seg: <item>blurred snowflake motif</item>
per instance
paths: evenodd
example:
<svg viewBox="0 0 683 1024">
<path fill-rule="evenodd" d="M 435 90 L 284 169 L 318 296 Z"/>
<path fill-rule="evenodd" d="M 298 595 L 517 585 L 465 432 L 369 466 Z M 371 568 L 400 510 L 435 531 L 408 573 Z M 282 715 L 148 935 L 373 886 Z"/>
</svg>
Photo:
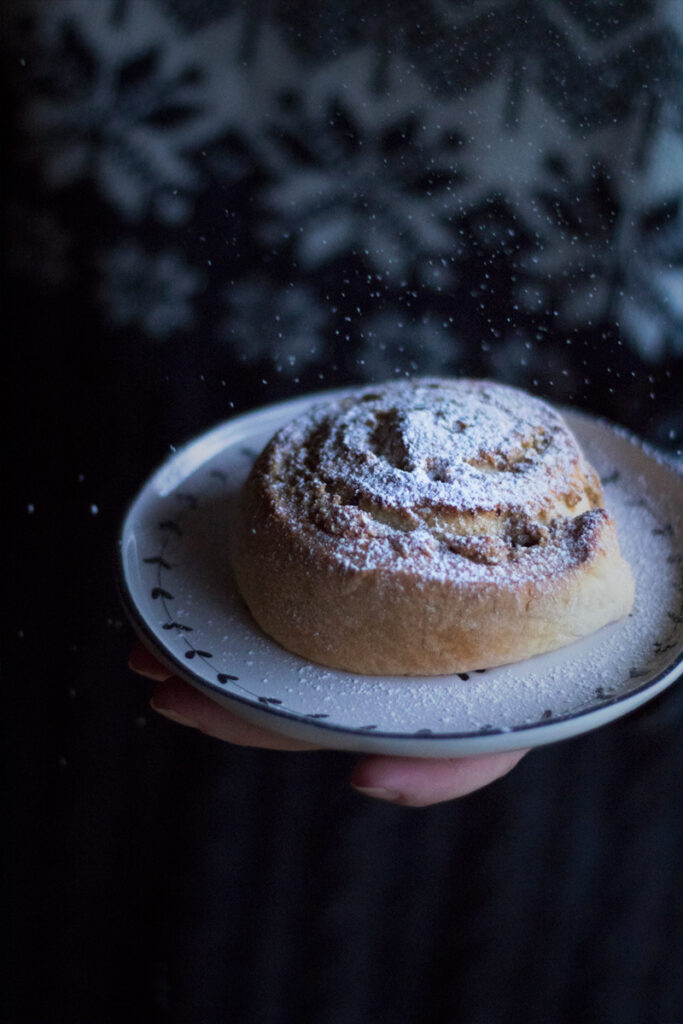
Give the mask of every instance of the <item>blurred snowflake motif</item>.
<svg viewBox="0 0 683 1024">
<path fill-rule="evenodd" d="M 106 252 L 100 259 L 102 278 L 100 294 L 112 324 L 117 327 L 137 327 L 152 340 L 160 341 L 195 326 L 195 315 L 192 300 L 203 286 L 205 278 L 202 272 L 188 264 L 180 250 L 167 249 L 151 254 L 134 240 L 125 240 Z"/>
<path fill-rule="evenodd" d="M 225 185 L 258 174 L 262 237 L 272 248 L 290 247 L 303 270 L 321 271 L 336 260 L 361 261 L 391 287 L 412 275 L 426 293 L 452 289 L 472 254 L 459 247 L 456 219 L 501 196 L 537 247 L 532 257 L 505 252 L 504 224 L 495 210 L 479 220 L 470 217 L 472 239 L 482 248 L 515 261 L 520 279 L 515 301 L 530 317 L 553 309 L 564 328 L 602 320 L 619 321 L 627 341 L 650 361 L 683 349 L 680 170 L 683 154 L 674 116 L 666 120 L 667 75 L 662 24 L 681 32 L 673 5 L 609 5 L 609 15 L 562 0 L 521 18 L 529 31 L 519 34 L 520 8 L 516 0 L 499 0 L 494 19 L 487 5 L 419 0 L 420 32 L 403 17 L 367 16 L 378 33 L 391 31 L 393 44 L 381 62 L 356 25 L 331 60 L 327 47 L 309 46 L 316 60 L 300 60 L 291 12 L 274 8 L 268 16 L 211 0 L 211 17 L 192 19 L 195 30 L 187 32 L 163 0 L 23 0 L 22 11 L 32 12 L 36 43 L 29 47 L 33 94 L 21 117 L 48 188 L 63 189 L 89 179 L 128 225 L 150 214 L 169 227 L 185 223 L 192 213 L 194 200 L 211 177 Z M 286 365 L 314 363 L 322 344 L 319 326 L 293 334 Z M 315 11 L 304 18 L 312 41 L 321 24 Z M 46 224 L 46 253 L 62 244 Z M 658 85 L 645 95 L 643 81 L 647 67 Z M 280 352 L 283 343 L 276 333 L 265 346 Z M 149 336 L 162 336 L 166 330 L 147 325 Z"/>
<path fill-rule="evenodd" d="M 495 4 L 482 2 L 464 3 L 457 0 L 434 0 L 412 31 L 410 45 L 424 73 L 440 94 L 468 96 L 482 81 L 499 80 L 506 89 L 506 120 L 511 123 L 517 115 L 518 102 L 532 81 L 561 115 L 581 127 L 607 123 L 619 116 L 652 76 L 664 77 L 669 52 L 667 20 L 680 22 L 673 13 L 667 19 L 667 3 L 655 4 L 649 0 L 633 3 L 578 3 L 574 0 L 556 0 L 552 2 L 497 0 Z"/>
<path fill-rule="evenodd" d="M 681 356 L 683 352 L 683 264 L 678 266 L 656 271 L 646 265 L 637 284 L 633 278 L 631 282 L 633 289 L 632 294 L 621 295 L 617 307 L 620 325 L 625 336 L 647 361 L 655 361 L 668 355 Z"/>
<path fill-rule="evenodd" d="M 405 317 L 397 310 L 384 310 L 366 318 L 360 331 L 361 344 L 357 364 L 362 377 L 370 381 L 380 381 L 400 376 L 444 375 L 454 371 L 461 349 L 460 342 L 454 333 L 450 323 L 428 313 L 417 319 L 411 316 Z"/>
<path fill-rule="evenodd" d="M 327 353 L 327 344 L 324 334 L 329 315 L 311 288 L 305 285 L 276 286 L 264 275 L 255 275 L 232 285 L 225 291 L 224 300 L 229 312 L 218 327 L 218 335 L 229 344 L 238 359 L 251 365 L 267 360 L 277 371 L 293 377 L 308 366 L 321 364 Z"/>
<path fill-rule="evenodd" d="M 668 352 L 683 352 L 683 144 L 673 145 L 668 131 L 666 144 L 657 145 L 658 128 L 648 150 L 651 170 L 635 175 L 636 154 L 629 151 L 629 137 L 642 135 L 637 129 L 644 116 L 637 111 L 628 132 L 623 128 L 623 157 L 619 163 L 587 154 L 578 174 L 557 154 L 547 156 L 547 164 L 554 180 L 537 192 L 538 206 L 545 213 L 546 225 L 533 252 L 520 261 L 522 273 L 517 300 L 529 310 L 528 300 L 534 293 L 549 294 L 559 322 L 565 329 L 602 321 L 619 322 L 625 338 L 646 360 L 656 360 Z M 604 140 L 596 139 L 597 148 L 604 148 Z"/>
<path fill-rule="evenodd" d="M 35 93 L 24 113 L 24 127 L 48 188 L 59 189 L 88 179 L 93 181 L 104 198 L 129 222 L 139 221 L 150 208 L 162 222 L 178 223 L 191 214 L 191 198 L 203 181 L 193 159 L 198 148 L 221 131 L 226 115 L 211 101 L 210 67 L 199 46 L 181 36 L 177 23 L 156 0 L 129 0 L 124 4 L 111 0 L 62 0 L 53 4 L 32 5 L 36 12 L 36 58 L 30 67 L 35 77 Z"/>
<path fill-rule="evenodd" d="M 543 230 L 532 253 L 525 259 L 524 264 L 529 271 L 528 288 L 547 286 L 550 279 L 563 282 L 561 297 L 561 313 L 569 318 L 572 308 L 581 309 L 572 301 L 575 289 L 586 290 L 597 277 L 608 277 L 614 253 L 614 242 L 620 213 L 619 200 L 612 177 L 607 167 L 599 161 L 587 160 L 580 169 L 571 167 L 559 152 L 546 155 L 546 175 L 537 183 L 536 197 L 539 211 L 545 216 Z"/>
<path fill-rule="evenodd" d="M 525 86 L 516 101 L 514 118 L 510 118 L 509 82 L 506 75 L 484 80 L 467 92 L 443 100 L 438 114 L 444 123 L 455 126 L 466 141 L 463 179 L 458 184 L 458 200 L 461 210 L 483 205 L 492 198 L 501 199 L 516 212 L 531 233 L 542 229 L 543 219 L 534 202 L 535 191 L 553 182 L 543 155 L 549 152 L 560 152 L 573 172 L 578 168 L 577 147 L 580 137 L 565 117 L 556 110 L 538 83 L 539 73 L 534 60 L 530 58 Z M 482 217 L 478 225 L 482 243 L 488 246 L 496 243 L 496 219 Z"/>
<path fill-rule="evenodd" d="M 418 67 L 436 99 L 457 95 L 468 99 L 482 82 L 500 81 L 506 93 L 505 119 L 511 124 L 517 114 L 519 101 L 532 81 L 562 117 L 578 125 L 610 123 L 654 77 L 660 86 L 666 76 L 667 58 L 672 52 L 668 36 L 681 31 L 680 0 L 578 3 L 574 0 L 527 0 L 497 0 L 493 3 L 452 0 L 414 0 L 406 6 L 343 2 L 335 4 L 270 4 L 269 13 L 291 45 L 309 64 L 329 63 L 331 54 L 344 56 L 365 46 L 373 55 L 373 83 L 376 89 L 386 88 L 391 54 L 409 55 L 411 68 Z M 254 34 L 265 19 L 254 15 Z"/>
<path fill-rule="evenodd" d="M 616 299 L 616 314 L 626 337 L 647 361 L 655 361 L 668 355 L 683 356 L 683 140 L 675 127 L 673 110 L 665 112 L 648 149 L 647 162 L 638 193 L 638 203 L 629 223 L 623 247 L 623 281 Z"/>
<path fill-rule="evenodd" d="M 339 258 L 354 256 L 387 279 L 397 281 L 409 273 L 416 259 L 448 253 L 453 243 L 449 222 L 456 208 L 454 188 L 459 176 L 461 139 L 447 129 L 435 124 L 424 88 L 407 69 L 392 69 L 402 88 L 379 94 L 371 88 L 372 56 L 359 49 L 337 67 L 320 71 L 307 80 L 287 111 L 274 121 L 262 154 L 274 183 L 264 189 L 261 198 L 266 217 L 261 236 L 274 247 L 291 241 L 297 261 L 306 270 L 317 269 Z"/>
</svg>

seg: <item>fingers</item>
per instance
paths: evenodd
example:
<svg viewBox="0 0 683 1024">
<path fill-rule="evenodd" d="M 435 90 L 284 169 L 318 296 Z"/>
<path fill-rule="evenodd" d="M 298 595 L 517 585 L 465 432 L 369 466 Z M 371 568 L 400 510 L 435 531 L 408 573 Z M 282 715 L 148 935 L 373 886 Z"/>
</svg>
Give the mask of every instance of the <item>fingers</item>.
<svg viewBox="0 0 683 1024">
<path fill-rule="evenodd" d="M 370 756 L 358 762 L 351 775 L 351 783 L 357 791 L 371 797 L 406 806 L 423 807 L 457 798 L 478 790 L 508 773 L 528 751 L 520 750 L 483 756 L 447 759 Z M 157 682 L 150 704 L 153 709 L 168 719 L 232 744 L 280 750 L 297 751 L 319 749 L 316 745 L 289 738 L 243 720 L 170 673 L 142 644 L 137 644 L 130 657 L 129 666 L 133 671 Z"/>
<path fill-rule="evenodd" d="M 157 681 L 161 681 L 169 678 L 172 673 L 163 666 L 141 643 L 137 643 L 130 654 L 128 665 L 131 670 L 147 678 Z"/>
<path fill-rule="evenodd" d="M 370 757 L 359 762 L 352 773 L 351 784 L 360 792 L 372 797 L 407 806 L 423 807 L 467 795 L 505 775 L 518 763 L 527 751 L 521 750 L 489 755 L 451 759 L 426 759 L 399 757 Z"/>
<path fill-rule="evenodd" d="M 314 745 L 276 734 L 265 728 L 249 723 L 221 706 L 189 685 L 173 676 L 157 684 L 149 705 L 164 717 L 183 725 L 197 729 L 206 734 L 235 745 L 267 748 L 277 750 L 306 750 L 317 749 Z"/>
<path fill-rule="evenodd" d="M 208 735 L 233 744 L 281 750 L 298 750 L 317 749 L 315 745 L 287 738 L 245 721 L 232 713 L 173 675 L 139 642 L 131 652 L 128 664 L 131 670 L 158 683 L 150 700 L 150 706 L 161 715 L 185 727 L 195 728 Z"/>
</svg>

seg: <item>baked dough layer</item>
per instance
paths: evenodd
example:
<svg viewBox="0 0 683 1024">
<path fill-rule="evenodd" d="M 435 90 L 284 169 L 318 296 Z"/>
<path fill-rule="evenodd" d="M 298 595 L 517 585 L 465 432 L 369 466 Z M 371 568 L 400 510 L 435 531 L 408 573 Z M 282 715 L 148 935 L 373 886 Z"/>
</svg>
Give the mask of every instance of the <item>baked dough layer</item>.
<svg viewBox="0 0 683 1024">
<path fill-rule="evenodd" d="M 232 562 L 239 589 L 259 626 L 285 648 L 322 665 L 370 675 L 430 675 L 470 671 L 521 660 L 566 645 L 629 613 L 635 589 L 630 569 L 620 554 L 614 521 L 604 508 L 600 482 L 559 413 L 544 402 L 516 389 L 487 381 L 419 379 L 366 388 L 319 403 L 279 431 L 261 453 L 245 485 L 233 537 Z"/>
</svg>

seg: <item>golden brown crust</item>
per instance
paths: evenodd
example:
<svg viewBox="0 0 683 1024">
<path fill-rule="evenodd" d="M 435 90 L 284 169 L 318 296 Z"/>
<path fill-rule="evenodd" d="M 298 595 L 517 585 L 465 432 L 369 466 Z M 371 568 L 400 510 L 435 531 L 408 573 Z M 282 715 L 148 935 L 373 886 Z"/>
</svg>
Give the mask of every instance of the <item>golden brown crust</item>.
<svg viewBox="0 0 683 1024">
<path fill-rule="evenodd" d="M 613 521 L 603 508 L 600 483 L 559 414 L 544 403 L 515 389 L 483 381 L 420 380 L 367 388 L 316 407 L 280 431 L 264 449 L 247 481 L 233 543 L 233 566 L 240 591 L 260 626 L 286 648 L 321 664 L 371 675 L 441 674 L 494 666 L 560 647 L 628 613 L 634 596 L 630 570 L 620 555 Z"/>
</svg>

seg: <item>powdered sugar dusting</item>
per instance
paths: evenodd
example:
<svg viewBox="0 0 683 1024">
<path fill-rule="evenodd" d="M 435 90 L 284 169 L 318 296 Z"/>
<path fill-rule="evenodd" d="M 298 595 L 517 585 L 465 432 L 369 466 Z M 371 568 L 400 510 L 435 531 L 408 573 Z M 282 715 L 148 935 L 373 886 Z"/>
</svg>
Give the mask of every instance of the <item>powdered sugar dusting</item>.
<svg viewBox="0 0 683 1024">
<path fill-rule="evenodd" d="M 630 563 L 637 583 L 632 615 L 567 648 L 521 663 L 463 677 L 371 679 L 318 667 L 282 650 L 257 629 L 234 590 L 226 589 L 227 569 L 225 527 L 253 457 L 276 428 L 293 415 L 286 405 L 222 426 L 191 450 L 181 451 L 184 469 L 171 491 L 152 481 L 136 505 L 122 546 L 128 560 L 127 577 L 138 611 L 162 654 L 194 674 L 187 677 L 238 712 L 245 702 L 262 711 L 277 731 L 285 719 L 315 730 L 309 738 L 325 745 L 440 756 L 501 748 L 506 736 L 518 746 L 558 737 L 547 725 L 590 708 L 601 708 L 606 700 L 627 698 L 671 667 L 683 645 L 683 486 L 673 472 L 610 427 L 583 416 L 568 414 L 568 423 L 603 480 L 606 503 L 616 518 L 622 551 Z M 158 595 L 159 585 L 173 596 L 169 605 L 178 628 L 168 628 Z M 187 661 L 187 651 L 196 649 L 210 655 Z M 167 569 L 160 567 L 161 537 Z M 187 494 L 196 497 L 196 507 L 188 507 Z M 544 725 L 516 734 L 515 729 Z"/>
<path fill-rule="evenodd" d="M 559 414 L 543 402 L 516 389 L 481 381 L 423 381 L 394 383 L 318 406 L 283 429 L 276 443 L 281 450 L 290 449 L 291 466 L 306 477 L 314 471 L 330 490 L 347 491 L 387 509 L 402 508 L 427 509 L 435 506 L 455 511 L 494 511 L 503 504 L 527 505 L 541 510 L 548 507 L 548 489 L 558 492 L 552 481 L 572 478 L 581 457 Z"/>
<path fill-rule="evenodd" d="M 671 557 L 671 532 L 664 527 L 678 514 L 677 537 L 683 536 L 680 511 L 665 502 L 665 494 L 652 495 L 650 502 L 642 502 L 649 481 L 623 476 L 609 488 L 610 507 L 616 520 L 623 551 L 632 568 L 636 582 L 636 601 L 630 616 L 565 649 L 530 659 L 524 663 L 468 674 L 468 678 L 448 677 L 420 679 L 363 677 L 327 670 L 309 663 L 300 664 L 296 676 L 286 686 L 288 705 L 307 706 L 312 692 L 318 697 L 317 705 L 336 721 L 344 718 L 352 704 L 354 720 L 372 719 L 379 729 L 390 732 L 401 731 L 407 719 L 437 733 L 469 733 L 489 728 L 509 730 L 573 713 L 619 691 L 631 677 L 665 662 L 671 653 L 662 649 L 671 630 L 673 610 L 680 606 L 681 563 Z"/>
<path fill-rule="evenodd" d="M 500 586 L 508 579 L 548 579 L 584 560 L 599 542 L 606 517 L 592 510 L 601 505 L 600 485 L 561 416 L 547 404 L 519 390 L 485 381 L 423 379 L 371 388 L 316 406 L 284 427 L 272 440 L 258 464 L 258 482 L 279 515 L 302 533 L 303 544 L 328 538 L 327 551 L 346 571 L 408 572 L 423 580 L 489 581 Z"/>
</svg>

